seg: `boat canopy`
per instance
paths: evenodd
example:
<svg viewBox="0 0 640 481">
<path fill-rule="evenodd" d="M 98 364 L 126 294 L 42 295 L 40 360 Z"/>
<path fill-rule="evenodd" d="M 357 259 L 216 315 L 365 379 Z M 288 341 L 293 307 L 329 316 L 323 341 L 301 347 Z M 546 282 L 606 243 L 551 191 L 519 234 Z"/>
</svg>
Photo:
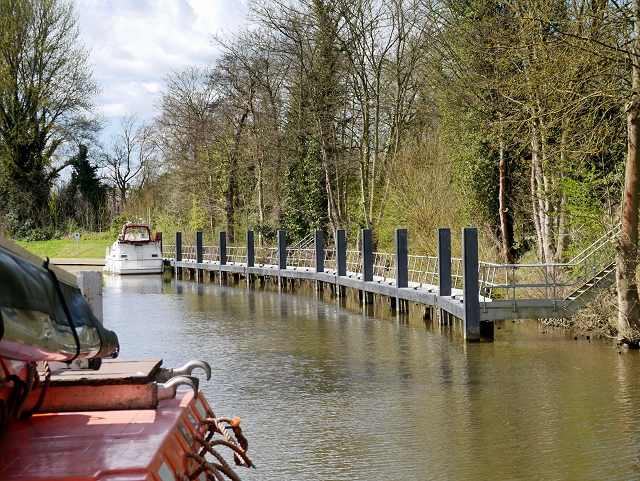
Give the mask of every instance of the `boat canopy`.
<svg viewBox="0 0 640 481">
<path fill-rule="evenodd" d="M 103 327 L 79 289 L 74 276 L 33 255 L 4 238 L 0 236 L 0 357 L 22 361 L 69 361 L 76 358 L 107 357 L 118 347 L 118 339 L 114 332 Z"/>
<path fill-rule="evenodd" d="M 135 225 L 129 224 L 124 226 L 121 233 L 118 238 L 118 242 L 125 243 L 148 243 L 158 239 L 153 239 L 151 236 L 151 232 L 149 227 L 145 225 Z"/>
</svg>

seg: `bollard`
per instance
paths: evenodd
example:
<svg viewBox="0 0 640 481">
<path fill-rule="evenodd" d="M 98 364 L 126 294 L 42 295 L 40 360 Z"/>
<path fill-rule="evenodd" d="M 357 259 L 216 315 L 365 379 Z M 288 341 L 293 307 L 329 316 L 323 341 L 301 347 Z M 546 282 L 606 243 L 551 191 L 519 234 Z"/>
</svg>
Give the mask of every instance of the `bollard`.
<svg viewBox="0 0 640 481">
<path fill-rule="evenodd" d="M 278 265 L 278 269 L 285 270 L 287 265 L 286 252 L 286 232 L 283 230 L 277 230 L 277 245 Z"/>
<path fill-rule="evenodd" d="M 221 266 L 222 266 L 227 264 L 227 258 L 226 237 L 226 233 L 225 231 L 221 231 L 220 233 L 219 231 L 219 262 Z"/>
<path fill-rule="evenodd" d="M 286 232 L 283 230 L 277 230 L 277 254 L 278 270 L 286 270 Z M 283 286 L 282 278 L 279 272 L 278 277 L 278 284 L 281 291 Z"/>
<path fill-rule="evenodd" d="M 324 273 L 324 251 L 323 230 L 316 230 L 314 235 L 315 247 L 315 255 L 316 273 Z"/>
<path fill-rule="evenodd" d="M 201 263 L 203 262 L 203 246 L 202 233 L 203 232 L 200 231 L 196 232 L 196 263 L 200 264 Z"/>
<path fill-rule="evenodd" d="M 346 276 L 346 235 L 345 230 L 339 228 L 336 232 L 336 264 L 337 276 Z"/>
<path fill-rule="evenodd" d="M 254 235 L 254 231 L 247 231 L 246 234 L 247 263 L 247 267 L 254 267 L 255 263 L 255 256 Z"/>
<path fill-rule="evenodd" d="M 362 292 L 362 297 L 364 304 L 373 304 L 374 300 L 373 293 L 368 292 L 364 289 L 366 287 L 364 283 L 373 281 L 373 246 L 372 229 L 362 229 L 362 279 L 363 283 Z"/>
<path fill-rule="evenodd" d="M 451 236 L 449 228 L 438 228 L 438 295 L 441 296 L 451 296 L 452 283 L 451 280 Z"/>
<path fill-rule="evenodd" d="M 480 314 L 478 284 L 478 233 L 477 228 L 463 228 L 462 236 L 463 258 L 463 296 L 465 317 L 464 322 L 464 336 L 466 340 L 471 342 L 480 340 Z"/>
<path fill-rule="evenodd" d="M 362 229 L 362 280 L 365 282 L 369 282 L 373 281 L 373 246 L 372 229 Z"/>
<path fill-rule="evenodd" d="M 449 228 L 438 228 L 438 296 L 451 296 L 452 283 L 451 276 L 451 237 Z M 447 317 L 443 311 L 439 308 L 437 309 L 438 321 L 442 324 L 447 324 Z"/>
<path fill-rule="evenodd" d="M 181 232 L 176 232 L 175 251 L 175 260 L 178 261 L 182 261 L 182 236 Z"/>
<path fill-rule="evenodd" d="M 401 288 L 408 288 L 408 252 L 407 229 L 396 229 L 395 234 L 395 265 L 396 295 L 395 304 L 391 307 L 396 309 L 402 314 L 408 313 L 407 303 L 398 297 L 398 290 Z"/>
</svg>

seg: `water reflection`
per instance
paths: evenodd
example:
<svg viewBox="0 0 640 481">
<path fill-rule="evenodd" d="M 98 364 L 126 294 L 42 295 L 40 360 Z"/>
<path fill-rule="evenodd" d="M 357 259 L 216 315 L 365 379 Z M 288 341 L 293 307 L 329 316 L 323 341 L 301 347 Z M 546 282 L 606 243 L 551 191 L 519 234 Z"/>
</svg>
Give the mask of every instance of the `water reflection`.
<svg viewBox="0 0 640 481">
<path fill-rule="evenodd" d="M 536 322 L 501 323 L 494 342 L 466 345 L 460 339 L 460 325 L 442 326 L 430 323 L 411 325 L 368 315 L 369 311 L 380 315 L 380 305 L 362 309 L 350 299 L 317 301 L 315 291 L 303 296 L 271 289 L 265 291 L 219 285 L 157 279 L 105 276 L 105 323 L 119 333 L 123 357 L 165 357 L 165 365 L 179 365 L 194 357 L 212 362 L 213 381 L 202 386 L 217 415 L 241 415 L 257 470 L 239 472 L 243 480 L 270 480 L 575 479 L 626 479 L 639 477 L 640 399 L 638 352 L 619 353 L 608 342 L 575 340 L 561 331 L 542 334 Z"/>
</svg>

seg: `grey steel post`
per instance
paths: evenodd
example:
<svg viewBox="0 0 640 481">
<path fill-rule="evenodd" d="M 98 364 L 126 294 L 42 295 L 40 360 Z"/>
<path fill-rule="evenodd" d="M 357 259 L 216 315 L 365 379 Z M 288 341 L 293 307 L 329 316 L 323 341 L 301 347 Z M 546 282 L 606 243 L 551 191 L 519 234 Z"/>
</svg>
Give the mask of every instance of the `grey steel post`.
<svg viewBox="0 0 640 481">
<path fill-rule="evenodd" d="M 196 231 L 196 263 L 202 263 L 203 261 L 203 247 L 202 232 L 198 231 L 197 233 Z"/>
<path fill-rule="evenodd" d="M 408 287 L 408 242 L 407 229 L 396 229 L 395 234 L 395 243 L 396 251 L 395 255 L 396 265 L 396 284 L 397 288 L 404 288 Z"/>
<path fill-rule="evenodd" d="M 222 231 L 220 232 L 219 233 L 219 257 L 220 265 L 226 265 L 227 263 L 227 259 L 226 236 L 226 231 Z"/>
<path fill-rule="evenodd" d="M 478 233 L 477 228 L 463 228 L 462 235 L 463 261 L 463 296 L 465 316 L 464 323 L 464 336 L 467 341 L 480 341 L 480 314 L 478 284 Z"/>
<path fill-rule="evenodd" d="M 316 273 L 324 273 L 324 249 L 323 230 L 316 230 L 314 238 L 315 242 L 315 255 Z"/>
<path fill-rule="evenodd" d="M 175 251 L 175 260 L 178 261 L 182 261 L 182 236 L 181 232 L 176 232 Z"/>
<path fill-rule="evenodd" d="M 439 296 L 451 296 L 452 283 L 451 276 L 451 236 L 449 228 L 438 228 L 438 292 Z"/>
<path fill-rule="evenodd" d="M 346 276 L 346 233 L 344 229 L 338 229 L 336 232 L 336 264 L 337 276 Z"/>
<path fill-rule="evenodd" d="M 372 229 L 362 229 L 362 273 L 363 275 L 362 280 L 365 282 L 369 282 L 373 281 L 373 246 Z"/>
<path fill-rule="evenodd" d="M 392 309 L 396 309 L 401 313 L 408 313 L 407 302 L 403 301 L 399 296 L 399 288 L 408 288 L 408 252 L 407 229 L 396 229 L 395 234 L 395 259 L 396 289 L 396 297 L 392 303 Z"/>
<path fill-rule="evenodd" d="M 255 263 L 255 258 L 254 235 L 254 231 L 247 231 L 246 233 L 247 263 L 247 267 L 254 267 Z"/>
<path fill-rule="evenodd" d="M 286 264 L 286 232 L 283 230 L 279 230 L 277 231 L 278 267 L 281 270 L 286 270 Z"/>
</svg>

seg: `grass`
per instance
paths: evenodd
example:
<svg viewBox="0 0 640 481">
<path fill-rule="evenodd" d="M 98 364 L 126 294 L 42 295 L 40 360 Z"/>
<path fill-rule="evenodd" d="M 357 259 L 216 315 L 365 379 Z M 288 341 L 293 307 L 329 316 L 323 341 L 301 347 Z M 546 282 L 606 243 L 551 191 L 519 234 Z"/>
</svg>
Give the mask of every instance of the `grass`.
<svg viewBox="0 0 640 481">
<path fill-rule="evenodd" d="M 115 239 L 111 233 L 82 233 L 81 239 L 78 246 L 73 237 L 43 241 L 30 241 L 32 242 L 20 241 L 15 243 L 19 245 L 34 254 L 43 258 L 47 257 L 52 258 L 105 258 L 106 247 L 110 247 Z"/>
</svg>

